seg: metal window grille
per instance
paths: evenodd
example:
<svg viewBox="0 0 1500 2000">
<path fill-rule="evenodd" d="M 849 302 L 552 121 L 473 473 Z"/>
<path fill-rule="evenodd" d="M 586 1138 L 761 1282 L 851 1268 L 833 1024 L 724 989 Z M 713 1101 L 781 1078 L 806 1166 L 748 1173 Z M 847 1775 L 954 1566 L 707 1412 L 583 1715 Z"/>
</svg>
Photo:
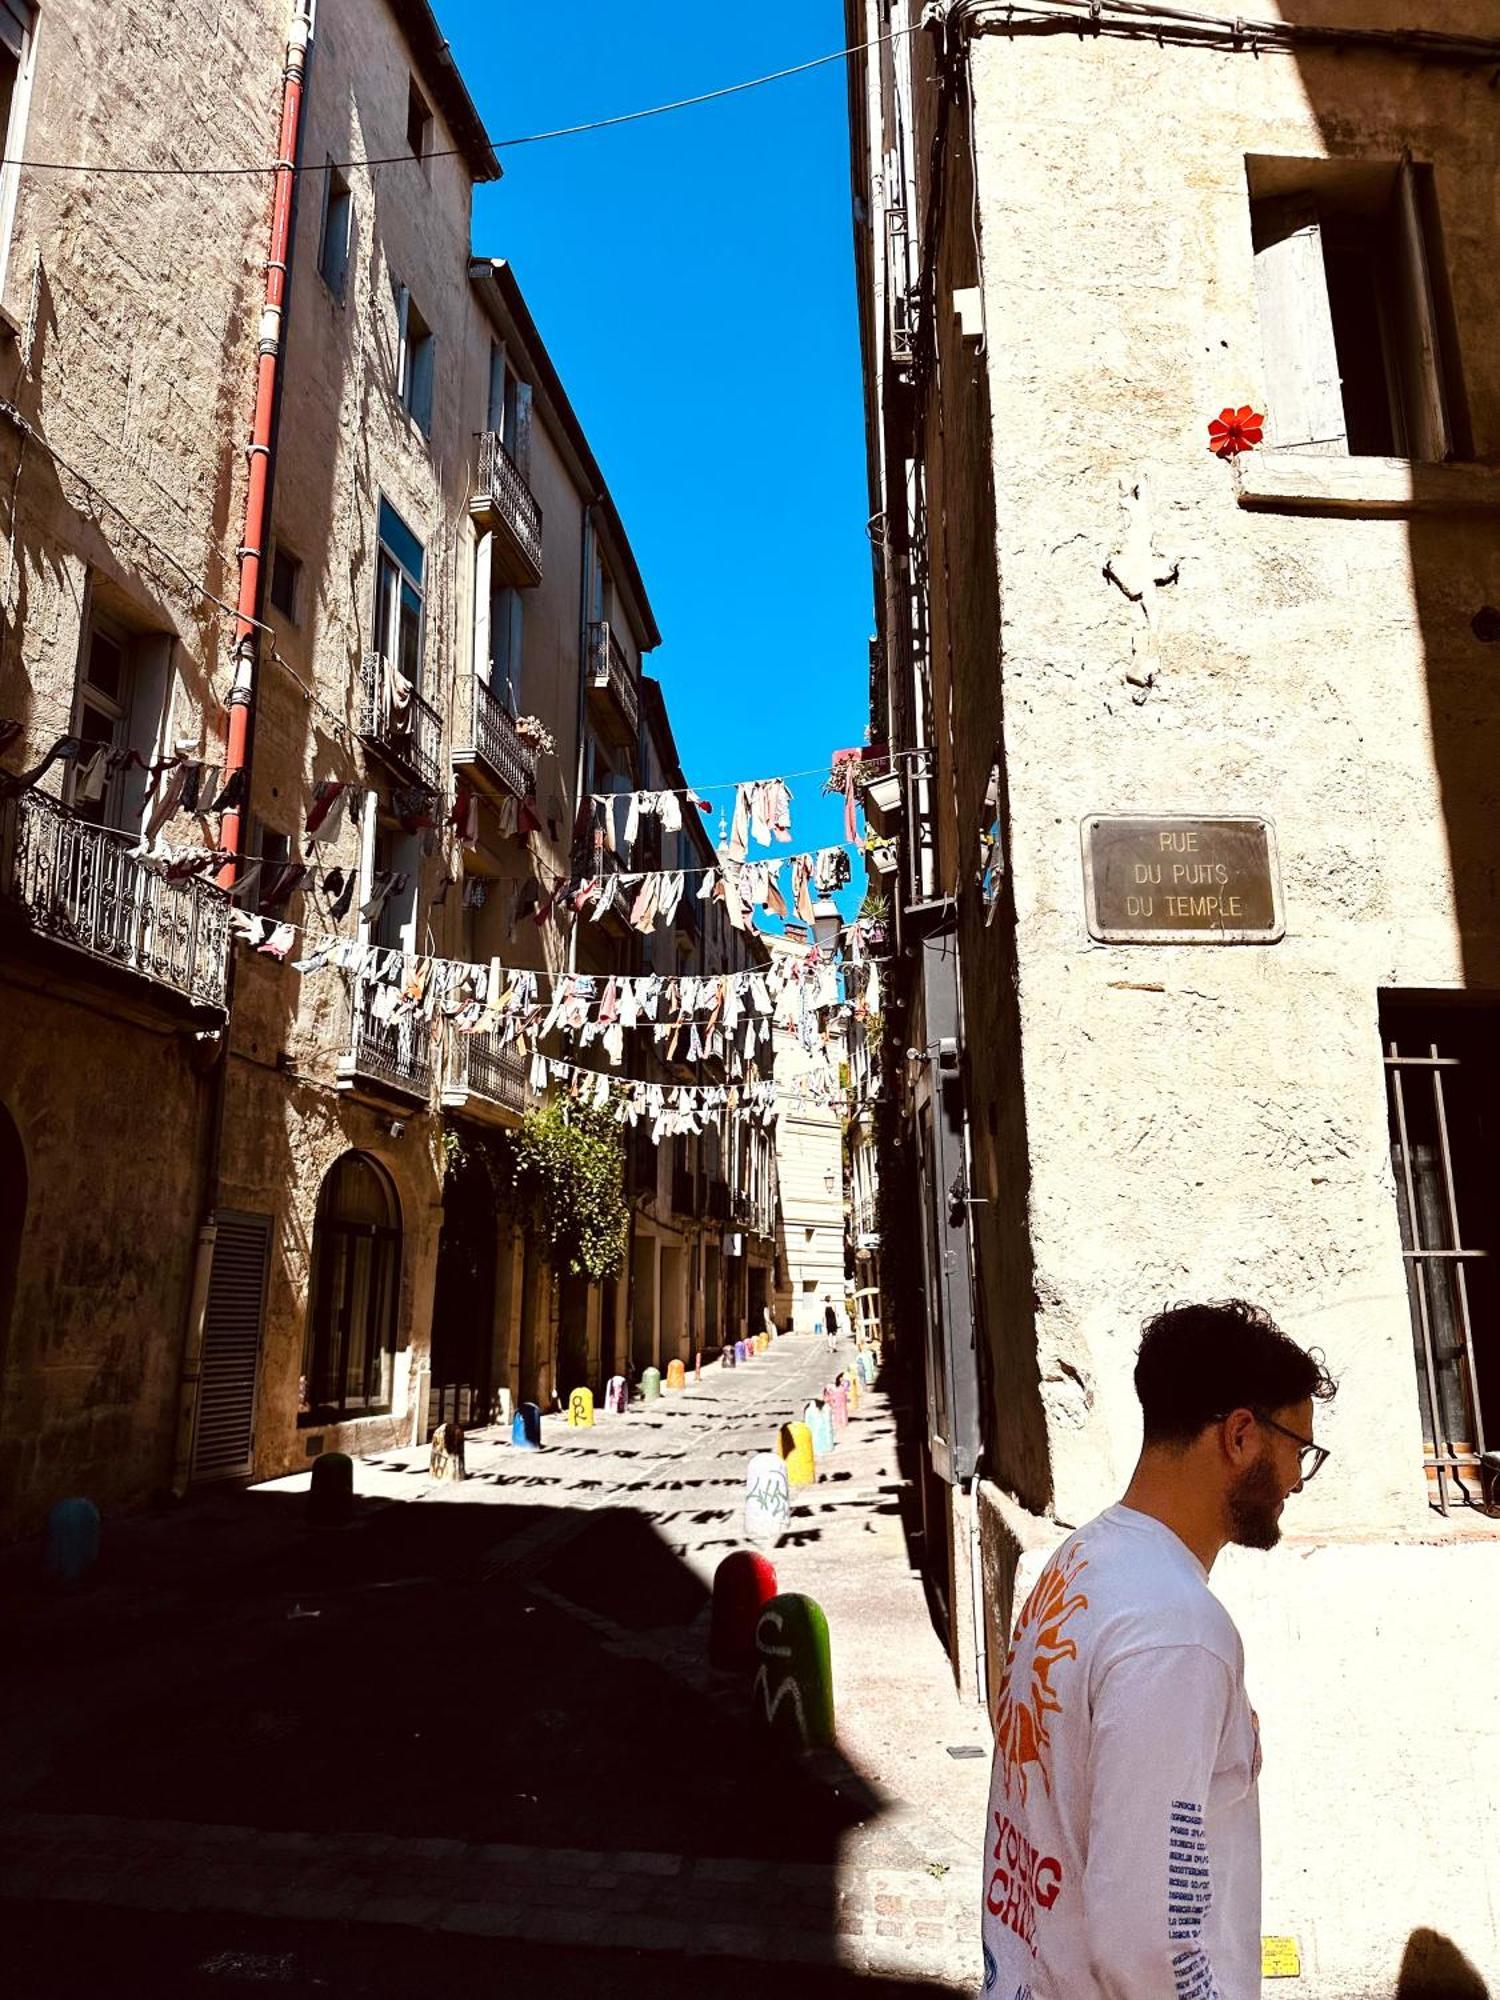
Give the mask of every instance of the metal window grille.
<svg viewBox="0 0 1500 2000">
<path fill-rule="evenodd" d="M 1489 1248 L 1464 1236 L 1465 1211 L 1477 1212 L 1473 1190 L 1462 1186 L 1462 1163 L 1469 1153 L 1460 1124 L 1474 1123 L 1484 1115 L 1474 1093 L 1485 1080 L 1465 1074 L 1467 1061 L 1448 1037 L 1446 1053 L 1436 1034 L 1388 1034 L 1384 1054 L 1390 1109 L 1392 1154 L 1413 1333 L 1426 1465 L 1440 1511 L 1448 1514 L 1452 1500 L 1473 1505 L 1480 1495 L 1480 1461 L 1486 1449 L 1480 1370 L 1476 1362 L 1475 1280 L 1487 1289 Z"/>
</svg>

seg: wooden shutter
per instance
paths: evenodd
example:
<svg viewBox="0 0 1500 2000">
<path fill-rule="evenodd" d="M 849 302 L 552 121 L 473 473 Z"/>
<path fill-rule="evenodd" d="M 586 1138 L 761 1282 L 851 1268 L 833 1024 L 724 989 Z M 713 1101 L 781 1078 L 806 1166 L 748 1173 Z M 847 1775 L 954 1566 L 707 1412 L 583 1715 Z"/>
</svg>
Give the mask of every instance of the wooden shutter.
<svg viewBox="0 0 1500 2000">
<path fill-rule="evenodd" d="M 530 385 L 518 380 L 516 390 L 516 435 L 514 461 L 523 479 L 529 480 L 531 464 L 532 391 Z"/>
<path fill-rule="evenodd" d="M 271 1216 L 221 1211 L 214 1248 L 205 1320 L 198 1403 L 194 1434 L 192 1476 L 196 1482 L 243 1475 L 251 1468 L 255 1405 L 271 1237 Z"/>
<path fill-rule="evenodd" d="M 1395 302 L 1395 336 L 1409 457 L 1417 460 L 1442 461 L 1452 454 L 1452 438 L 1445 404 L 1441 351 L 1417 179 L 1418 171 L 1409 160 L 1402 160 L 1397 171 L 1392 232 L 1396 265 Z"/>
<path fill-rule="evenodd" d="M 1257 200 L 1253 207 L 1256 283 L 1265 367 L 1268 441 L 1274 448 L 1326 455 L 1347 454 L 1348 440 L 1319 223 L 1315 203 L 1307 196 Z"/>
</svg>

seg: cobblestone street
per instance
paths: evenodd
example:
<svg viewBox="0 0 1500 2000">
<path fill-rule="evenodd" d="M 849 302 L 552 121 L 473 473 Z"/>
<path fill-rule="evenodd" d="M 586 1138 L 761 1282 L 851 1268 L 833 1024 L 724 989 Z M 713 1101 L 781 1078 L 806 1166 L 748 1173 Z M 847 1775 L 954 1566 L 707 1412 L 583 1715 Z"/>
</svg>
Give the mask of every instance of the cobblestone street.
<svg viewBox="0 0 1500 2000">
<path fill-rule="evenodd" d="M 893 1412 L 881 1391 L 868 1393 L 774 1556 L 781 1586 L 816 1597 L 831 1627 L 840 1747 L 808 1770 L 775 1769 L 748 1731 L 749 1683 L 707 1665 L 712 1571 L 739 1539 L 745 1463 L 823 1382 L 830 1365 L 821 1340 L 785 1338 L 757 1361 L 578 1433 L 549 1417 L 543 1453 L 522 1455 L 494 1432 L 470 1439 L 466 1483 L 431 1482 L 424 1452 L 394 1451 L 356 1466 L 358 1519 L 349 1529 L 312 1535 L 303 1524 L 305 1476 L 120 1528 L 93 1590 L 71 1601 L 39 1602 L 13 1558 L 5 1576 L 10 1622 L 22 1631 L 5 1708 L 4 1892 L 36 1905 L 25 1991 L 59 1991 L 46 1942 L 64 1902 L 112 1907 L 123 1959 L 187 1953 L 205 1990 L 223 1990 L 267 1960 L 327 1991 L 326 1927 L 393 1926 L 392 1953 L 446 1934 L 517 1943 L 510 1991 L 557 1985 L 556 1951 L 606 1955 L 612 1992 L 697 1991 L 688 1963 L 711 1958 L 715 1987 L 735 1991 L 733 1961 L 841 1967 L 855 1982 L 972 1984 L 985 1757 L 981 1714 L 959 1703 L 907 1554 Z M 382 1953 L 353 1953 L 347 1991 L 381 1991 Z M 251 1943 L 213 1945 L 219 1917 Z M 302 1943 L 277 1945 L 277 1921 L 294 1923 Z"/>
</svg>

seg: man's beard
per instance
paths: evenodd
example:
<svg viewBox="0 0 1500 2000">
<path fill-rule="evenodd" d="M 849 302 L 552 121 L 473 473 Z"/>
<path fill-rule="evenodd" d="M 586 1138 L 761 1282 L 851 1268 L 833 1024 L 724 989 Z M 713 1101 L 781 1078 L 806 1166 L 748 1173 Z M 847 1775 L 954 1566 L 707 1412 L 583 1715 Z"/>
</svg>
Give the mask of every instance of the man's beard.
<svg viewBox="0 0 1500 2000">
<path fill-rule="evenodd" d="M 1274 1548 L 1282 1538 L 1278 1512 L 1284 1493 L 1270 1457 L 1263 1457 L 1244 1472 L 1229 1492 L 1227 1500 L 1231 1544 L 1264 1550 Z"/>
</svg>

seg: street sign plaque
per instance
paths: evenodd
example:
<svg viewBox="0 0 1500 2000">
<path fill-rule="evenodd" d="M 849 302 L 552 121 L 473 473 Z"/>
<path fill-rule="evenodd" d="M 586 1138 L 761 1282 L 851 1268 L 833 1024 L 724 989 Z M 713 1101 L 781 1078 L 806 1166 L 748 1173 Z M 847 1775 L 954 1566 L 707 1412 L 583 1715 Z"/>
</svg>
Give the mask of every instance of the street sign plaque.
<svg viewBox="0 0 1500 2000">
<path fill-rule="evenodd" d="M 1274 830 L 1265 818 L 1125 815 L 1091 815 L 1081 823 L 1087 930 L 1097 940 L 1114 943 L 1226 944 L 1276 942 L 1285 932 Z"/>
</svg>

